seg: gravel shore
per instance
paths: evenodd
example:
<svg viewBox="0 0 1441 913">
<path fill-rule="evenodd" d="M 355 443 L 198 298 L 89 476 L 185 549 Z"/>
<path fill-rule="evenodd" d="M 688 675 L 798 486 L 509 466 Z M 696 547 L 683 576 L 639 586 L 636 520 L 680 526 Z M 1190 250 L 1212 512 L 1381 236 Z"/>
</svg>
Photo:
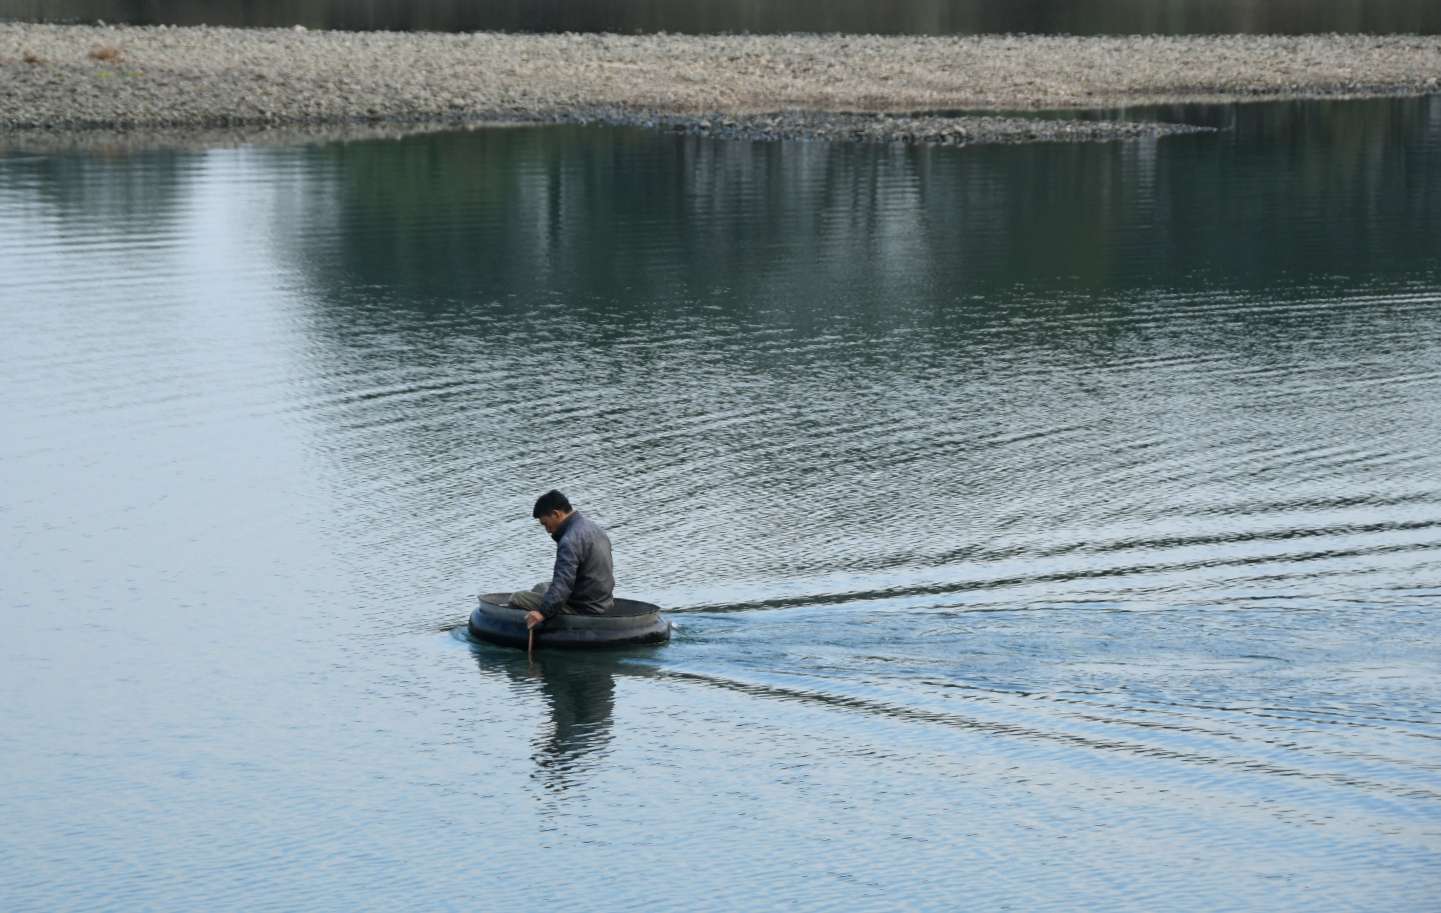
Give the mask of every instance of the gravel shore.
<svg viewBox="0 0 1441 913">
<path fill-rule="evenodd" d="M 494 122 L 594 122 L 643 125 L 725 136 L 946 143 L 1094 140 L 1188 131 L 1187 126 L 1025 118 L 1014 112 L 1185 102 L 1420 94 L 1441 91 L 1441 37 L 1351 36 L 1050 37 L 1046 36 L 902 37 L 833 35 L 719 36 L 572 34 L 568 35 L 308 32 L 301 30 L 0 24 L 0 134 L 12 139 L 34 131 L 264 129 L 358 124 L 426 127 Z"/>
</svg>

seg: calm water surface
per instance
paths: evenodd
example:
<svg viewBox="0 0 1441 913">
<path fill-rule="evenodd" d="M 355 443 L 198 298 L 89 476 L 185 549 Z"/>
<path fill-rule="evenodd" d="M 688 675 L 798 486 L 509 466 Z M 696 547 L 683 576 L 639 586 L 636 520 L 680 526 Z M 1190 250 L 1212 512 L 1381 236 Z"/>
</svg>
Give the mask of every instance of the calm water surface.
<svg viewBox="0 0 1441 913">
<path fill-rule="evenodd" d="M 1105 34 L 1324 33 L 1328 32 L 1441 33 L 1441 5 L 1427 0 L 1008 0 L 785 0 L 401 0 L 0 0 L 0 18 L 169 24 L 288 27 L 294 24 L 343 29 L 671 32 L 844 32 L 916 34 L 1031 33 Z"/>
<path fill-rule="evenodd" d="M 0 158 L 0 757 L 0 906 L 9 911 L 112 910 L 1437 910 L 1441 871 L 1441 102 L 1423 100 L 1224 109 L 1222 134 L 1143 143 L 954 149 L 722 142 L 635 131 L 536 127 L 292 148 Z M 456 633 L 474 594 L 543 578 L 553 547 L 527 516 L 532 498 L 554 484 L 612 529 L 622 593 L 671 606 L 680 630 L 668 647 L 630 654 L 525 658 Z"/>
</svg>

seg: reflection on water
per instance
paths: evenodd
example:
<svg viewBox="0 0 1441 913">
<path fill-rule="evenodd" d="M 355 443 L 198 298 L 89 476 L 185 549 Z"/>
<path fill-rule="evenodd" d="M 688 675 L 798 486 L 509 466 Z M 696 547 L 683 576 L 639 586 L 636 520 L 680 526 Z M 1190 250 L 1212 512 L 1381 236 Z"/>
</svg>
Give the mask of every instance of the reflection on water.
<svg viewBox="0 0 1441 913">
<path fill-rule="evenodd" d="M 1080 34 L 1351 33 L 1435 33 L 1441 30 L 1441 8 L 1416 0 L 1037 0 L 1021 3 L 1000 3 L 983 0 L 807 0 L 777 3 L 760 0 L 386 0 L 269 0 L 242 3 L 209 0 L 0 0 L 0 16 L 66 21 L 103 19 L 112 22 L 262 26 L 306 26 L 347 29 L 669 32 L 823 32 L 945 34 L 1004 33 Z"/>
<path fill-rule="evenodd" d="M 1207 910 L 1426 909 L 1438 892 L 1441 533 L 1441 110 L 1434 99 L 1162 111 L 1227 127 L 1216 135 L 1127 144 L 960 149 L 724 142 L 621 129 L 501 129 L 382 142 L 109 157 L 0 157 L 0 568 L 0 746 L 6 910 L 468 908 L 481 896 L 487 909 Z M 621 593 L 663 604 L 682 624 L 669 645 L 623 654 L 526 656 L 445 636 L 480 593 L 542 576 L 554 547 L 528 516 L 535 494 L 554 484 L 611 529 Z"/>
<path fill-rule="evenodd" d="M 615 677 L 623 663 L 612 653 L 542 651 L 530 657 L 517 651 L 477 643 L 472 650 L 481 672 L 504 675 L 517 697 L 535 695 L 548 711 L 548 723 L 532 741 L 533 760 L 537 775 L 550 792 L 562 793 L 583 782 L 596 764 L 603 763 L 610 740 L 615 696 Z"/>
<path fill-rule="evenodd" d="M 1161 285 L 1180 290 L 1265 287 L 1324 263 L 1343 275 L 1407 274 L 1434 253 L 1433 216 L 1441 196 L 1430 165 L 1431 145 L 1396 141 L 1438 131 L 1441 97 L 1377 103 L 1291 103 L 1141 111 L 1225 127 L 1219 138 L 972 149 L 958 156 L 945 149 L 814 144 L 719 143 L 693 138 L 659 140 L 646 131 L 615 131 L 605 146 L 585 142 L 586 127 L 421 137 L 402 144 L 371 143 L 329 146 L 315 157 L 336 170 L 338 185 L 315 186 L 315 198 L 293 200 L 286 220 L 320 211 L 340 222 L 339 245 L 317 232 L 297 252 L 349 315 L 355 304 L 382 321 L 399 321 L 392 305 L 411 302 L 432 313 L 472 296 L 496 295 L 492 308 L 533 308 L 532 300 L 512 294 L 539 279 L 548 293 L 584 307 L 583 331 L 607 332 L 608 321 L 595 314 L 615 292 L 675 309 L 694 308 L 684 291 L 710 292 L 713 306 L 749 319 L 788 283 L 823 286 L 825 293 L 789 297 L 787 313 L 824 309 L 860 281 L 884 284 L 869 320 L 920 319 L 957 328 L 986 313 L 947 307 L 968 294 L 1024 284 L 1074 293 Z M 384 280 L 394 297 L 374 309 L 349 294 Z"/>
</svg>

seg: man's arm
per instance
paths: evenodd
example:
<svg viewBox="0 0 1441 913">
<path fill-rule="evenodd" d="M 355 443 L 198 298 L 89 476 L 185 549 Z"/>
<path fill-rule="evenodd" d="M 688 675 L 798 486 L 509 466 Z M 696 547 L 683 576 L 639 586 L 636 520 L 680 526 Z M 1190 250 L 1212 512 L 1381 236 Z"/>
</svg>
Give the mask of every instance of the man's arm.
<svg viewBox="0 0 1441 913">
<path fill-rule="evenodd" d="M 547 620 L 557 614 L 570 596 L 574 588 L 581 556 L 573 535 L 562 539 L 558 546 L 552 580 L 543 598 L 539 611 Z"/>
</svg>

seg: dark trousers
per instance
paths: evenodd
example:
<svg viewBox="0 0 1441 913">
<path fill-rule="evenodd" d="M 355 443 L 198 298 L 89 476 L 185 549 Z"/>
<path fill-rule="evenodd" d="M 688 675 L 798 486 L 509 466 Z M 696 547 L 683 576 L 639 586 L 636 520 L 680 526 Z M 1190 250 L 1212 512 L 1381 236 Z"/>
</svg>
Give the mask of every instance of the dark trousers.
<svg viewBox="0 0 1441 913">
<path fill-rule="evenodd" d="M 509 601 L 510 606 L 529 611 L 538 611 L 542 603 L 544 594 L 549 586 L 548 582 L 537 583 L 530 591 L 518 591 L 512 594 Z M 558 611 L 562 614 L 577 614 L 572 606 L 563 603 Z"/>
</svg>

